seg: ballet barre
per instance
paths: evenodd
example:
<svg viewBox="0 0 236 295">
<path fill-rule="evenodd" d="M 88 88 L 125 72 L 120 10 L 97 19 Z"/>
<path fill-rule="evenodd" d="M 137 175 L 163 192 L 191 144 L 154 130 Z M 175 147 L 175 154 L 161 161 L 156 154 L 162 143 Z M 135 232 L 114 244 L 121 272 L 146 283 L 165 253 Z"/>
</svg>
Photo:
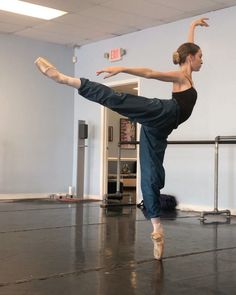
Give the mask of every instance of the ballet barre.
<svg viewBox="0 0 236 295">
<path fill-rule="evenodd" d="M 171 141 L 167 141 L 168 146 L 169 145 L 201 145 L 205 145 L 214 144 L 215 146 L 215 150 L 214 171 L 214 209 L 211 211 L 202 211 L 200 215 L 200 221 L 203 222 L 206 220 L 205 216 L 208 215 L 226 215 L 227 220 L 231 218 L 231 213 L 229 209 L 223 210 L 219 210 L 218 207 L 218 201 L 219 197 L 218 192 L 219 192 L 218 188 L 219 184 L 219 145 L 222 144 L 236 144 L 236 136 L 218 136 L 213 140 L 189 140 Z M 141 142 L 137 141 L 123 141 L 118 144 L 120 147 L 124 144 L 138 144 Z"/>
</svg>

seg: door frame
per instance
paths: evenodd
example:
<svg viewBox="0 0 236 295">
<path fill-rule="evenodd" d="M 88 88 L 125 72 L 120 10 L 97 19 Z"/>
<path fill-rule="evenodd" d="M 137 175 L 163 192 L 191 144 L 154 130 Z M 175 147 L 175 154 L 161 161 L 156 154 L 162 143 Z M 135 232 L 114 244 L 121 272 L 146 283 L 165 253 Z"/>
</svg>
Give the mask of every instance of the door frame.
<svg viewBox="0 0 236 295">
<path fill-rule="evenodd" d="M 107 187 L 108 171 L 107 167 L 108 155 L 108 134 L 107 121 L 108 114 L 107 109 L 106 107 L 102 107 L 101 114 L 101 153 L 100 157 L 101 161 L 100 178 L 100 192 L 101 196 L 108 193 L 107 192 Z M 140 94 L 140 78 L 132 78 L 130 79 L 120 80 L 107 83 L 105 85 L 109 87 L 120 86 L 121 86 L 133 83 L 137 83 L 138 93 L 139 96 Z M 139 202 L 142 198 L 141 194 L 140 181 L 140 176 L 139 155 L 139 145 L 137 145 L 137 166 L 136 187 L 136 202 Z M 137 138 L 139 138 L 140 130 L 140 124 L 137 124 Z"/>
</svg>

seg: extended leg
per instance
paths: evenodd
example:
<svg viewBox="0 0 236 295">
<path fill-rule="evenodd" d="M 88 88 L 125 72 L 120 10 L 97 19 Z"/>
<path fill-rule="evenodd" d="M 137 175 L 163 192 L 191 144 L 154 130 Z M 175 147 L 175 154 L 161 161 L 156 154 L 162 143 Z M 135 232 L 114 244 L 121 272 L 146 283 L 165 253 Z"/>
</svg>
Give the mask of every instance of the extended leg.
<svg viewBox="0 0 236 295">
<path fill-rule="evenodd" d="M 153 110 L 152 100 L 143 97 L 139 97 L 123 93 L 117 93 L 112 89 L 102 84 L 90 81 L 86 79 L 74 78 L 63 74 L 57 70 L 55 66 L 54 66 L 45 59 L 40 56 L 35 62 L 36 65 L 41 72 L 46 76 L 58 83 L 67 85 L 78 89 L 79 93 L 84 97 L 92 101 L 96 102 L 109 108 L 125 116 L 135 119 L 139 118 L 138 122 L 142 123 L 146 120 L 150 120 L 151 118 L 147 116 L 148 110 L 149 109 Z"/>
<path fill-rule="evenodd" d="M 145 97 L 133 95 L 125 93 L 117 93 L 112 89 L 102 84 L 90 81 L 86 79 L 67 76 L 59 72 L 53 65 L 43 58 L 39 57 L 35 62 L 36 65 L 41 72 L 58 83 L 64 84 L 78 89 L 80 95 L 81 95 L 89 100 L 96 102 L 113 110 L 124 116 L 128 117 L 132 120 L 144 125 L 161 129 L 166 126 L 166 121 L 171 126 L 171 130 L 176 127 L 177 113 L 177 106 L 173 100 L 161 100 L 156 98 L 150 99 Z"/>
</svg>

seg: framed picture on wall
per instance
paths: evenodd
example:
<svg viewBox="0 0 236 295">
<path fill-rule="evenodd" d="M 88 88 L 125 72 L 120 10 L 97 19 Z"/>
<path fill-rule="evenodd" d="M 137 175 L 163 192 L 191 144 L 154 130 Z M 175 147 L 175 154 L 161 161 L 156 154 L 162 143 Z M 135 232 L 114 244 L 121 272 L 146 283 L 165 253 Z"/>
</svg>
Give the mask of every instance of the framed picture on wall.
<svg viewBox="0 0 236 295">
<path fill-rule="evenodd" d="M 120 141 L 136 141 L 136 123 L 133 122 L 126 118 L 121 118 L 120 121 Z M 128 149 L 136 149 L 136 145 L 134 144 L 126 144 L 121 146 L 123 147 L 121 148 Z"/>
</svg>

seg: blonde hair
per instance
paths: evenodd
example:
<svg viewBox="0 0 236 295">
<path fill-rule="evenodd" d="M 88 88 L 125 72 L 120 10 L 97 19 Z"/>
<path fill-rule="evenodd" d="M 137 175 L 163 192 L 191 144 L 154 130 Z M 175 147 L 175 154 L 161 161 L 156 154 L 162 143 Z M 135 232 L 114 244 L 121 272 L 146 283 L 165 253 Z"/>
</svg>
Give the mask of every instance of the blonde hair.
<svg viewBox="0 0 236 295">
<path fill-rule="evenodd" d="M 175 51 L 173 54 L 173 63 L 177 65 L 178 63 L 179 65 L 180 60 L 180 56 L 178 51 Z"/>
</svg>

